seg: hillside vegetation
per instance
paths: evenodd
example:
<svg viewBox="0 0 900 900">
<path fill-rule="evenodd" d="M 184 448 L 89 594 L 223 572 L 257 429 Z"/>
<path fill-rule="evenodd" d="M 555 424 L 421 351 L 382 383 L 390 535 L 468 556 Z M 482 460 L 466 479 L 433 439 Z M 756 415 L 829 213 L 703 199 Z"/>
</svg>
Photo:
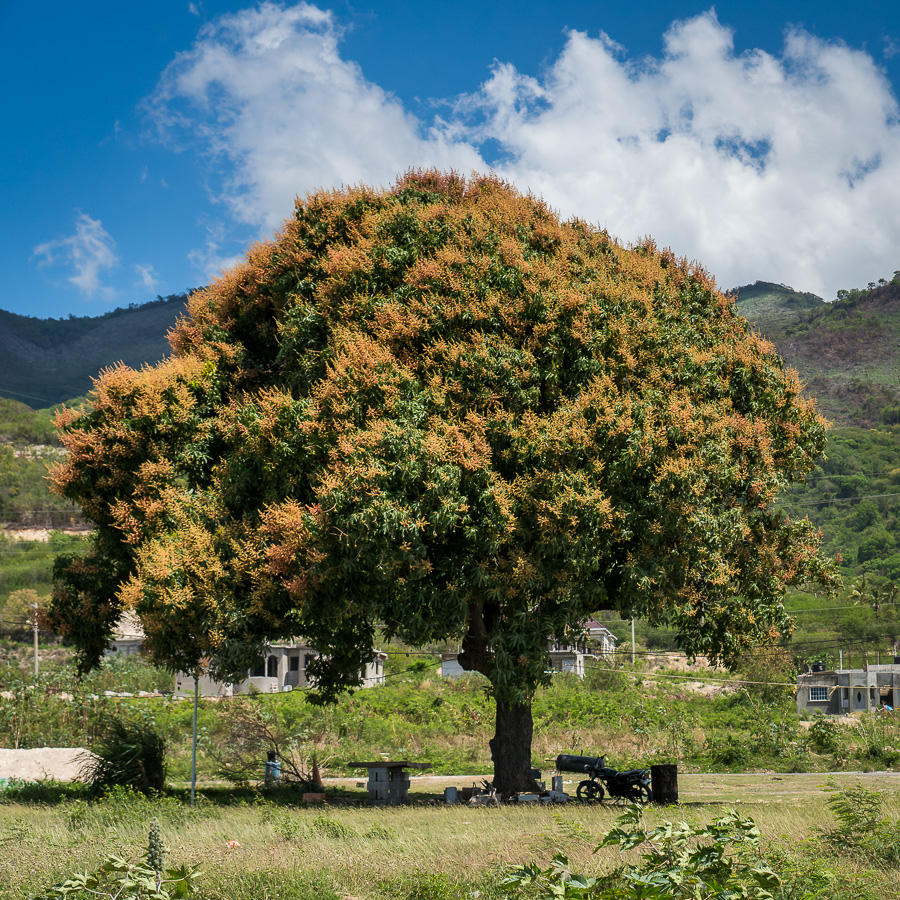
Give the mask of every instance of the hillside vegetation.
<svg viewBox="0 0 900 900">
<path fill-rule="evenodd" d="M 34 408 L 48 407 L 88 393 L 93 379 L 103 369 L 120 361 L 134 368 L 160 361 L 170 351 L 166 336 L 185 307 L 186 295 L 177 294 L 138 306 L 115 310 L 98 317 L 70 317 L 66 319 L 39 319 L 0 311 L 0 395 L 19 399 Z"/>
<path fill-rule="evenodd" d="M 883 279 L 862 289 L 840 290 L 835 302 L 825 303 L 814 295 L 796 292 L 785 286 L 760 282 L 734 289 L 739 311 L 766 337 L 774 343 L 780 355 L 799 372 L 809 394 L 817 397 L 821 411 L 837 424 L 869 427 L 900 422 L 900 274 L 898 270 L 890 281 Z"/>
</svg>

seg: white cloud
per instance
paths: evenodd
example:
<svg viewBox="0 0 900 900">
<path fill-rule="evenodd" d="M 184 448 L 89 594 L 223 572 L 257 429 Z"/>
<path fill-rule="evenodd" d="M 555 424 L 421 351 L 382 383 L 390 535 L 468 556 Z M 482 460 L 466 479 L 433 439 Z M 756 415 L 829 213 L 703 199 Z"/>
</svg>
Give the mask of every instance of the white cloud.
<svg viewBox="0 0 900 900">
<path fill-rule="evenodd" d="M 138 286 L 149 291 L 155 291 L 159 284 L 159 279 L 152 264 L 135 264 L 135 271 L 138 276 Z"/>
<path fill-rule="evenodd" d="M 500 141 L 509 156 L 498 168 L 513 181 L 529 186 L 562 211 L 598 221 L 626 240 L 650 234 L 680 253 L 700 259 L 726 288 L 760 278 L 787 283 L 832 298 L 837 288 L 861 284 L 894 268 L 895 249 L 900 243 L 900 136 L 896 102 L 884 77 L 867 54 L 796 31 L 788 33 L 780 59 L 758 50 L 735 56 L 731 32 L 710 13 L 676 25 L 667 33 L 662 58 L 629 63 L 608 38 L 571 33 L 562 54 L 538 84 L 501 65 L 470 104 L 486 116 L 481 132 Z"/>
<path fill-rule="evenodd" d="M 272 231 L 290 211 L 294 193 L 356 182 L 385 185 L 410 166 L 432 165 L 464 171 L 488 168 L 477 147 L 501 147 L 494 169 L 524 189 L 536 191 L 562 212 L 602 224 L 624 241 L 650 234 L 679 253 L 701 260 L 726 288 L 762 277 L 832 297 L 838 288 L 860 285 L 894 270 L 900 234 L 900 131 L 897 102 L 886 79 L 869 54 L 795 30 L 787 33 L 779 56 L 757 50 L 735 55 L 731 32 L 710 13 L 671 26 L 659 58 L 633 60 L 609 36 L 571 32 L 559 57 L 538 79 L 524 76 L 511 65 L 498 63 L 477 94 L 450 99 L 443 117 L 426 123 L 412 116 L 395 97 L 365 79 L 357 64 L 340 57 L 340 32 L 329 13 L 307 4 L 284 7 L 267 2 L 258 8 L 227 15 L 202 28 L 194 47 L 171 62 L 147 108 L 163 133 L 199 143 L 219 170 L 218 193 L 237 220 Z"/>
<path fill-rule="evenodd" d="M 237 219 L 272 230 L 291 212 L 294 195 L 319 188 L 358 182 L 388 184 L 411 165 L 470 168 L 484 166 L 478 152 L 460 142 L 448 143 L 436 130 L 423 127 L 396 98 L 365 79 L 357 64 L 341 59 L 338 49 L 340 34 L 330 13 L 304 3 L 286 8 L 265 2 L 259 7 L 226 15 L 203 27 L 193 48 L 177 57 L 166 69 L 148 106 L 149 115 L 164 134 L 199 136 L 200 143 L 222 169 L 222 179 L 216 188 Z"/>
<path fill-rule="evenodd" d="M 90 296 L 98 295 L 108 299 L 115 295 L 113 289 L 102 284 L 102 273 L 116 266 L 119 260 L 116 251 L 116 245 L 111 235 L 104 229 L 100 220 L 96 220 L 84 213 L 78 213 L 74 234 L 42 244 L 34 248 L 33 258 L 39 258 L 38 266 L 61 265 L 74 269 L 74 274 L 67 279 L 84 294 Z"/>
</svg>

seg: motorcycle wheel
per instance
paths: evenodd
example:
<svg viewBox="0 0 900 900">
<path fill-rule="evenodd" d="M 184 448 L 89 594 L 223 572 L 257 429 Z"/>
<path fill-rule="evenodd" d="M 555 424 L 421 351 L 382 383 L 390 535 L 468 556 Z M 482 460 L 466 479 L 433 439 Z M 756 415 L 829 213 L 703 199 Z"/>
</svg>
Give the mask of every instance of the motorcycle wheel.
<svg viewBox="0 0 900 900">
<path fill-rule="evenodd" d="M 579 783 L 576 793 L 577 799 L 583 802 L 596 801 L 602 803 L 605 795 L 601 785 L 591 780 L 586 780 Z"/>
<path fill-rule="evenodd" d="M 646 784 L 640 784 L 637 791 L 638 793 L 637 802 L 643 805 L 652 802 L 652 791 Z"/>
</svg>

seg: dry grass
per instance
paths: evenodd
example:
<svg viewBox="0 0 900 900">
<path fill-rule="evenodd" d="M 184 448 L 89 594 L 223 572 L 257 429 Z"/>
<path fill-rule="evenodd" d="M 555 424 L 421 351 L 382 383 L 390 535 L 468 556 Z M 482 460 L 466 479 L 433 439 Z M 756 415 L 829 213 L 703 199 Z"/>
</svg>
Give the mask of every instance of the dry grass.
<svg viewBox="0 0 900 900">
<path fill-rule="evenodd" d="M 474 885 L 490 881 L 490 873 L 533 860 L 545 862 L 558 850 L 566 852 L 577 869 L 590 873 L 615 865 L 616 851 L 592 852 L 600 835 L 613 823 L 617 808 L 572 804 L 556 807 L 450 808 L 420 799 L 450 779 L 436 778 L 413 781 L 414 805 L 395 809 L 343 804 L 312 808 L 278 806 L 268 803 L 238 807 L 202 805 L 193 811 L 162 803 L 159 812 L 170 861 L 198 863 L 204 871 L 204 896 L 235 900 L 255 900 L 262 881 L 276 885 L 307 884 L 308 893 L 265 894 L 272 897 L 350 896 L 362 900 L 415 896 L 402 887 L 418 873 L 443 875 L 442 884 Z M 111 851 L 137 857 L 145 845 L 151 809 L 105 807 L 74 802 L 53 806 L 4 803 L 0 808 L 0 899 L 21 900 L 76 870 L 88 868 Z M 821 775 L 689 775 L 678 778 L 682 805 L 678 810 L 652 810 L 648 816 L 706 821 L 733 805 L 754 818 L 764 834 L 775 844 L 794 851 L 819 830 L 835 824 L 826 806 L 826 778 Z M 857 779 L 886 793 L 885 814 L 900 814 L 899 776 L 866 776 Z M 884 883 L 884 897 L 894 897 L 887 874 L 872 877 L 873 888 Z M 841 775 L 842 784 L 857 780 L 855 776 Z"/>
</svg>

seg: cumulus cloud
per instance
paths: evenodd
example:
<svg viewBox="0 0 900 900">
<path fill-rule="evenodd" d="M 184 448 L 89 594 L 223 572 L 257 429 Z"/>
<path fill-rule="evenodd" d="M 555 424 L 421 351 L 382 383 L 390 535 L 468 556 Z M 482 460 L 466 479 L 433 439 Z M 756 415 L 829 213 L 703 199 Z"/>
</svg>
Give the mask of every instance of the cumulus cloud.
<svg viewBox="0 0 900 900">
<path fill-rule="evenodd" d="M 662 58 L 630 62 L 609 37 L 572 32 L 562 53 L 540 82 L 524 77 L 509 66 L 498 66 L 476 97 L 465 98 L 462 109 L 483 116 L 480 131 L 500 142 L 507 156 L 497 167 L 515 182 L 528 185 L 561 210 L 600 222 L 627 240 L 649 234 L 687 256 L 701 259 L 725 287 L 760 279 L 786 282 L 832 298 L 837 287 L 859 285 L 891 269 L 900 237 L 900 133 L 897 104 L 886 79 L 867 54 L 796 31 L 788 32 L 780 58 L 758 50 L 735 55 L 731 32 L 711 13 L 674 25 L 666 35 Z"/>
<path fill-rule="evenodd" d="M 358 65 L 340 57 L 340 30 L 329 13 L 306 3 L 288 7 L 268 3 L 223 17 L 202 28 L 194 47 L 170 63 L 147 107 L 154 122 L 170 138 L 199 142 L 220 175 L 216 190 L 237 220 L 271 231 L 288 214 L 294 193 L 356 182 L 387 184 L 410 166 L 431 165 L 467 170 L 488 168 L 482 148 L 493 148 L 492 167 L 522 188 L 537 192 L 563 213 L 596 222 L 628 242 L 649 234 L 679 253 L 702 261 L 726 288 L 762 277 L 832 297 L 838 288 L 863 284 L 896 268 L 896 248 L 900 243 L 900 130 L 897 101 L 885 76 L 866 52 L 790 30 L 778 56 L 759 50 L 736 54 L 732 34 L 711 12 L 670 26 L 659 58 L 632 59 L 610 36 L 569 32 L 562 52 L 539 78 L 527 77 L 508 64 L 497 63 L 476 94 L 446 99 L 443 116 L 425 122 L 409 113 L 398 99 L 367 80 Z"/>
<path fill-rule="evenodd" d="M 222 173 L 216 190 L 238 220 L 272 230 L 290 213 L 295 193 L 356 182 L 387 184 L 411 165 L 470 168 L 484 166 L 479 154 L 460 140 L 449 144 L 435 127 L 426 127 L 406 111 L 398 99 L 365 79 L 358 65 L 341 58 L 338 47 L 341 34 L 330 13 L 304 3 L 287 8 L 265 2 L 259 7 L 226 15 L 203 27 L 193 48 L 177 57 L 166 69 L 146 109 L 164 136 L 195 135 Z"/>
<path fill-rule="evenodd" d="M 115 240 L 103 227 L 101 221 L 79 212 L 76 221 L 75 234 L 44 243 L 34 248 L 33 257 L 38 259 L 38 266 L 61 265 L 75 270 L 67 280 L 76 286 L 80 292 L 88 296 L 98 295 L 107 299 L 114 296 L 114 290 L 102 283 L 102 274 L 118 264 Z"/>
</svg>

